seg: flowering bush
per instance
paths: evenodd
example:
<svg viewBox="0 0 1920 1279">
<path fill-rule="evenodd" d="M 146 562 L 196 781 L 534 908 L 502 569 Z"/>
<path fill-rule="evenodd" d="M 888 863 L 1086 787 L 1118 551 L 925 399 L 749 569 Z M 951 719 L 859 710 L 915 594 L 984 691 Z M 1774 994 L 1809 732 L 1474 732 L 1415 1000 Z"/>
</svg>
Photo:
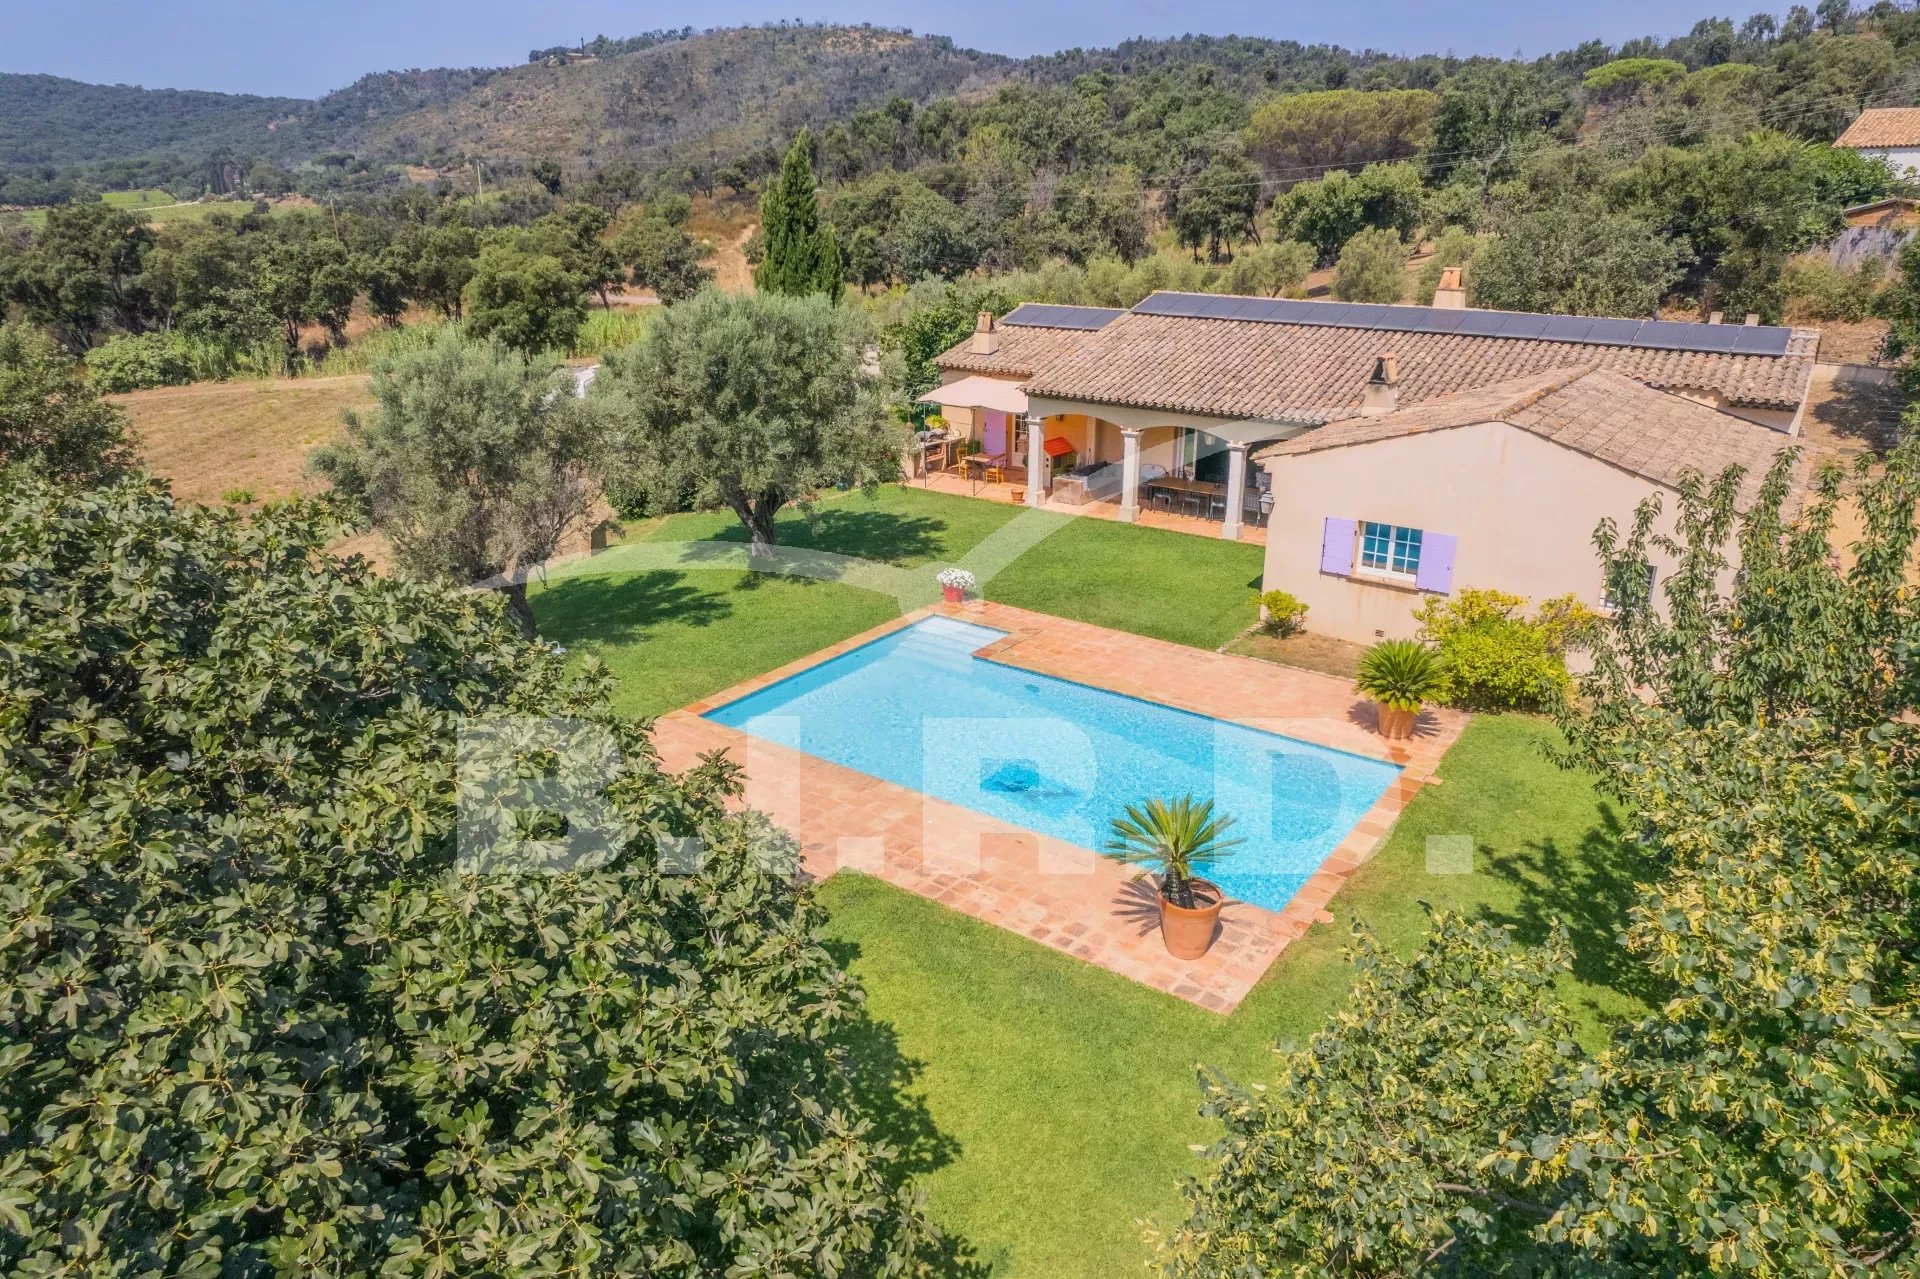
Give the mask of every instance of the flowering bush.
<svg viewBox="0 0 1920 1279">
<path fill-rule="evenodd" d="M 1261 627 L 1264 632 L 1278 636 L 1288 636 L 1298 633 L 1302 628 L 1309 606 L 1285 590 L 1269 590 L 1258 595 L 1257 602 L 1263 611 Z"/>
<path fill-rule="evenodd" d="M 941 570 L 935 577 L 943 588 L 957 589 L 964 592 L 973 590 L 976 585 L 976 579 L 971 572 L 962 568 L 949 568 Z"/>
<path fill-rule="evenodd" d="M 1441 699 L 1471 709 L 1540 709 L 1553 703 L 1569 686 L 1565 652 L 1583 645 L 1599 618 L 1570 595 L 1542 602 L 1532 616 L 1527 616 L 1528 599 L 1496 590 L 1465 589 L 1450 597 L 1434 597 L 1414 613 L 1422 640 L 1434 645 L 1447 661 L 1447 678 Z"/>
</svg>

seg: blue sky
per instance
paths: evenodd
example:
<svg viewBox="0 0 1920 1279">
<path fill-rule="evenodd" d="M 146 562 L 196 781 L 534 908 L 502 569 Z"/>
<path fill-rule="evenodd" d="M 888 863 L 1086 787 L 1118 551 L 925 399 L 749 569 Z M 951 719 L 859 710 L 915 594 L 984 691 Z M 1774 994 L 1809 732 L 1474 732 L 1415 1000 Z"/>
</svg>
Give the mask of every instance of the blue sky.
<svg viewBox="0 0 1920 1279">
<path fill-rule="evenodd" d="M 707 27 L 792 19 L 870 22 L 951 36 L 962 45 L 1015 55 L 1108 45 L 1132 35 L 1245 34 L 1402 51 L 1537 55 L 1597 36 L 1613 43 L 1640 34 L 1680 35 L 1709 10 L 1682 9 L 1658 0 L 1618 0 L 1598 8 L 1523 0 L 1316 0 L 948 0 L 935 6 L 895 0 L 823 0 L 824 7 L 799 10 L 761 0 L 643 3 L 608 0 L 0 0 L 0 71 L 49 73 L 89 81 L 314 97 L 372 70 L 434 66 L 503 65 L 521 61 L 529 48 L 684 25 Z"/>
</svg>

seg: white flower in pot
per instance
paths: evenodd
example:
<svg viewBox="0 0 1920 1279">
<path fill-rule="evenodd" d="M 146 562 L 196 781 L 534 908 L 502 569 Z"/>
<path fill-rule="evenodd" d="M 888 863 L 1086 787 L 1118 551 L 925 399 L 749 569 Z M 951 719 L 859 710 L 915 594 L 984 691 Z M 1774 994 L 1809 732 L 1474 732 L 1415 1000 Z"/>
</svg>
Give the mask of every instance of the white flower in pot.
<svg viewBox="0 0 1920 1279">
<path fill-rule="evenodd" d="M 937 573 L 936 579 L 942 588 L 945 598 L 950 602 L 959 603 L 976 585 L 976 579 L 970 571 L 957 567 L 944 569 Z"/>
</svg>

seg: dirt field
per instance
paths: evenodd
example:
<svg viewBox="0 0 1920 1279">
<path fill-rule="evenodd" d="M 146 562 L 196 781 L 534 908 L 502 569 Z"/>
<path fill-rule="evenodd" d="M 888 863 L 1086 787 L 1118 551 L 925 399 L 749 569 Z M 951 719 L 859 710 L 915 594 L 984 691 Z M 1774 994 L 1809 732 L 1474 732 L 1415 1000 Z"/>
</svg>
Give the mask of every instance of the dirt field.
<svg viewBox="0 0 1920 1279">
<path fill-rule="evenodd" d="M 316 484 L 304 474 L 307 453 L 339 434 L 342 410 L 369 406 L 364 375 L 338 377 L 200 384 L 138 392 L 110 397 L 127 410 L 148 467 L 171 481 L 176 495 L 183 500 L 216 503 L 239 490 L 248 490 L 256 502 L 314 491 Z"/>
<path fill-rule="evenodd" d="M 1836 386 L 1837 365 L 1817 364 L 1810 386 L 1807 409 L 1802 422 L 1802 437 L 1817 461 L 1836 459 L 1849 466 L 1862 455 L 1876 455 L 1893 446 L 1899 438 L 1905 399 L 1899 386 Z M 1832 542 L 1847 560 L 1846 550 L 1865 533 L 1861 512 L 1851 500 L 1843 500 L 1836 511 Z M 1908 568 L 1908 581 L 1920 586 L 1920 548 L 1916 548 L 1915 558 Z"/>
</svg>

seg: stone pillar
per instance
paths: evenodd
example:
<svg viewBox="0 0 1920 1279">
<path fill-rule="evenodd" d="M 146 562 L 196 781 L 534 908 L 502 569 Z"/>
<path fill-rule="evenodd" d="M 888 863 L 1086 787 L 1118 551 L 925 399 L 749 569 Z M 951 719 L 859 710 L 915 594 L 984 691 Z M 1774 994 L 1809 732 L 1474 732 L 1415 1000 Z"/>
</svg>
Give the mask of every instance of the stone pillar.
<svg viewBox="0 0 1920 1279">
<path fill-rule="evenodd" d="M 1026 418 L 1028 434 L 1027 449 L 1027 475 L 1026 505 L 1038 508 L 1044 502 L 1046 491 L 1046 469 L 1048 462 L 1044 447 L 1044 422 L 1040 415 L 1030 413 Z"/>
<path fill-rule="evenodd" d="M 1121 431 L 1123 442 L 1123 454 L 1120 517 L 1122 522 L 1136 522 L 1139 516 L 1140 458 L 1140 429 L 1122 427 Z"/>
<path fill-rule="evenodd" d="M 1248 442 L 1231 440 L 1228 444 L 1229 460 L 1225 513 L 1221 537 L 1227 540 L 1239 540 L 1242 514 L 1245 495 Z"/>
</svg>

